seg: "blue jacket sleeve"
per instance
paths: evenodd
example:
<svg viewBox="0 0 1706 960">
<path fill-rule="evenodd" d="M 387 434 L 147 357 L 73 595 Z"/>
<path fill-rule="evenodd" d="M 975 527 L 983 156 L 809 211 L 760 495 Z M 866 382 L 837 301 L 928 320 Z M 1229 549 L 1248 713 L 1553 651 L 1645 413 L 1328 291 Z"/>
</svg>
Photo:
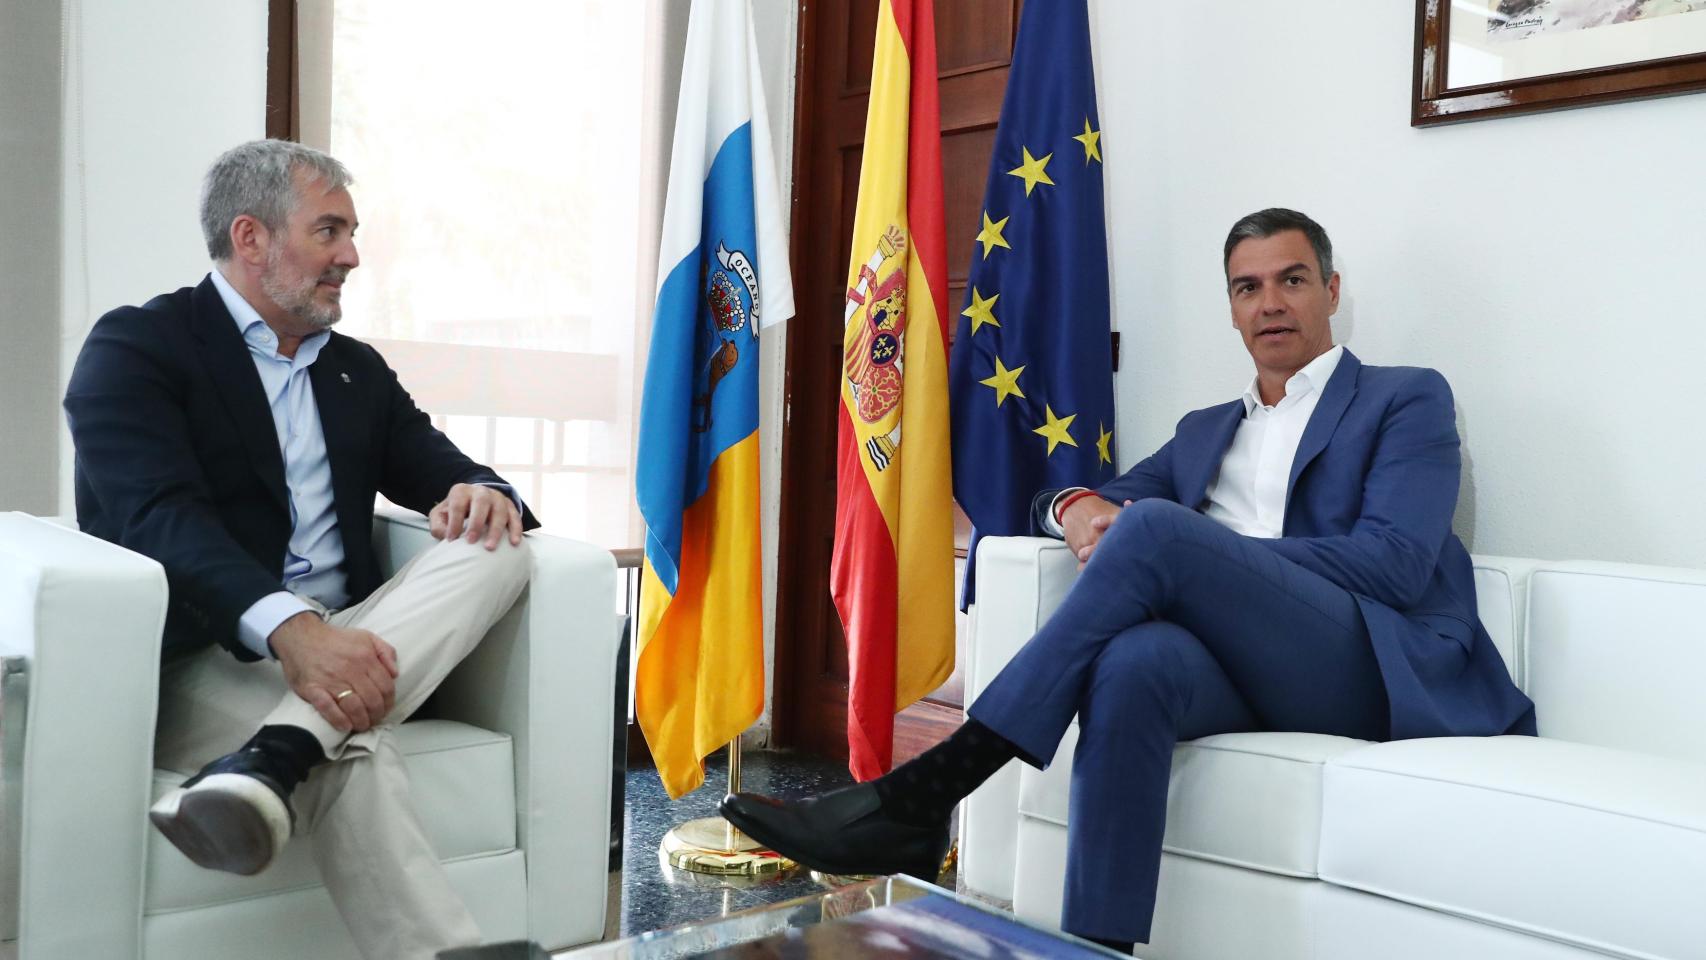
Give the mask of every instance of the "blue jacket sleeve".
<svg viewBox="0 0 1706 960">
<path fill-rule="evenodd" d="M 1127 499 L 1134 501 L 1152 498 L 1176 500 L 1172 475 L 1172 452 L 1174 440 L 1170 439 L 1152 455 L 1134 466 L 1127 473 L 1096 490 L 1099 496 L 1117 505 L 1123 504 Z M 1033 534 L 1053 536 L 1042 520 L 1055 499 L 1065 488 L 1043 490 L 1033 499 L 1032 508 Z"/>
<path fill-rule="evenodd" d="M 1345 536 L 1291 537 L 1258 540 L 1276 552 L 1348 590 L 1400 610 L 1411 608 L 1425 593 L 1435 572 L 1439 553 L 1449 533 L 1460 485 L 1460 446 L 1450 388 L 1444 378 L 1434 370 L 1420 370 L 1414 382 L 1396 394 L 1382 418 L 1368 471 L 1364 476 L 1361 514 Z"/>
<path fill-rule="evenodd" d="M 1127 500 L 1135 501 L 1158 498 L 1172 501 L 1177 499 L 1173 478 L 1173 454 L 1174 440 L 1170 439 L 1152 455 L 1135 465 L 1123 475 L 1098 489 L 1098 494 L 1116 505 L 1122 504 Z"/>
</svg>

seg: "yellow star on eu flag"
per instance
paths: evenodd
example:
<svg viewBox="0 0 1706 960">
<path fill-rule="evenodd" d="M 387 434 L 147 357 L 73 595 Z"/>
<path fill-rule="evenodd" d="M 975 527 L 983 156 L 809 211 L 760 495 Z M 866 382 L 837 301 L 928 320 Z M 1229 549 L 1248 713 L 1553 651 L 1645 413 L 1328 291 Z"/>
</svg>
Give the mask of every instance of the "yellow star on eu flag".
<svg viewBox="0 0 1706 960">
<path fill-rule="evenodd" d="M 991 249 L 995 247 L 1012 249 L 1000 232 L 1011 217 L 1005 217 L 998 221 L 992 222 L 986 210 L 982 216 L 983 226 L 975 241 L 983 244 L 983 258 L 987 259 Z"/>
<path fill-rule="evenodd" d="M 1001 295 L 997 294 L 984 299 L 974 285 L 973 291 L 972 304 L 961 314 L 972 319 L 972 328 L 971 332 L 974 336 L 982 325 L 986 324 L 1000 327 L 1000 323 L 993 314 L 993 307 Z"/>
<path fill-rule="evenodd" d="M 1084 134 L 1072 138 L 1083 144 L 1085 152 L 1085 160 L 1086 166 L 1092 159 L 1102 163 L 1102 157 L 1099 150 L 1099 139 L 1101 131 L 1093 130 L 1087 117 L 1084 123 Z"/>
<path fill-rule="evenodd" d="M 995 358 L 995 374 L 979 382 L 996 390 L 996 401 L 998 408 L 1008 396 L 1026 397 L 1016 382 L 1026 367 L 1023 366 L 1010 370 L 1005 368 L 999 356 Z"/>
<path fill-rule="evenodd" d="M 1112 460 L 1109 445 L 1113 435 L 1105 429 L 1105 425 L 1099 423 L 1099 438 L 1097 442 L 1098 458 L 1098 463 L 1105 463 L 1112 464 Z"/>
<path fill-rule="evenodd" d="M 1025 180 L 1025 190 L 1027 198 L 1037 184 L 1054 185 L 1054 181 L 1046 174 L 1046 166 L 1052 157 L 1051 153 L 1039 159 L 1032 156 L 1026 148 L 1022 147 L 1023 162 L 1021 166 L 1009 171 L 1009 175 L 1020 177 Z"/>
<path fill-rule="evenodd" d="M 1046 424 L 1040 427 L 1034 428 L 1032 432 L 1048 439 L 1047 455 L 1051 456 L 1059 444 L 1063 443 L 1075 447 L 1079 446 L 1067 430 L 1077 415 L 1073 414 L 1062 418 L 1057 417 L 1049 406 L 1045 403 Z"/>
</svg>

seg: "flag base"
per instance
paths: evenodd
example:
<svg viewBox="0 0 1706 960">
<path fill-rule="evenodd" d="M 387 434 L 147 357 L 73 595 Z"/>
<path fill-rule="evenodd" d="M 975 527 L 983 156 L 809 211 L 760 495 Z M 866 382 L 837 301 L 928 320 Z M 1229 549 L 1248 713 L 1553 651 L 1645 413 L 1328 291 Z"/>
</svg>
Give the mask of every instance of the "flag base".
<svg viewBox="0 0 1706 960">
<path fill-rule="evenodd" d="M 692 820 L 671 829 L 660 844 L 660 854 L 671 867 L 689 872 L 721 876 L 766 877 L 775 876 L 796 866 L 794 861 L 766 848 L 757 841 L 742 833 L 723 817 L 714 816 Z M 738 735 L 728 744 L 728 793 L 741 791 L 741 741 Z"/>
<path fill-rule="evenodd" d="M 672 829 L 664 838 L 660 846 L 660 853 L 671 867 L 691 872 L 727 876 L 772 876 L 794 868 L 795 862 L 769 849 L 736 829 L 722 817 L 709 817 L 691 820 Z"/>
</svg>

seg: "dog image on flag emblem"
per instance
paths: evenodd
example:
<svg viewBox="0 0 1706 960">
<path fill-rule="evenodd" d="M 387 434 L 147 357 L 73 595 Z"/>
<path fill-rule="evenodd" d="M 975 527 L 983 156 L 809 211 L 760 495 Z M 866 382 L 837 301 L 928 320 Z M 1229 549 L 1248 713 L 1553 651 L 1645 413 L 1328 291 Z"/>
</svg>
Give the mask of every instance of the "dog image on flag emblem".
<svg viewBox="0 0 1706 960">
<path fill-rule="evenodd" d="M 710 431 L 712 421 L 712 399 L 718 384 L 740 363 L 741 349 L 737 342 L 744 330 L 756 338 L 757 284 L 749 260 L 740 251 L 730 252 L 719 242 L 716 257 L 722 269 L 707 269 L 704 283 L 706 312 L 700 355 L 704 358 L 695 380 L 693 429 L 700 433 Z M 741 283 L 730 277 L 731 271 L 741 278 Z"/>
</svg>

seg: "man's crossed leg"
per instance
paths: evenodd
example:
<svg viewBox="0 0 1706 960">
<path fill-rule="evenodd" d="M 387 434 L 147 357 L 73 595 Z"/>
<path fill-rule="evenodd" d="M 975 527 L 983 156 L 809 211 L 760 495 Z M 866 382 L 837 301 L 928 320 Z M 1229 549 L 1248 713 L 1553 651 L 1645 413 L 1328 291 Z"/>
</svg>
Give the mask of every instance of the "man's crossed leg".
<svg viewBox="0 0 1706 960">
<path fill-rule="evenodd" d="M 342 731 L 291 689 L 278 662 L 240 663 L 220 648 L 207 648 L 163 667 L 156 765 L 203 772 L 160 800 L 150 815 L 173 844 L 203 866 L 252 873 L 265 867 L 292 831 L 307 838 L 333 900 L 365 957 L 431 957 L 436 950 L 479 942 L 479 933 L 418 824 L 396 739 L 395 726 L 410 716 L 513 604 L 530 579 L 531 557 L 525 541 L 514 547 L 506 540 L 493 549 L 451 538 L 424 550 L 363 602 L 326 615 L 332 626 L 371 631 L 396 650 L 394 704 L 380 722 L 361 732 Z"/>
</svg>

